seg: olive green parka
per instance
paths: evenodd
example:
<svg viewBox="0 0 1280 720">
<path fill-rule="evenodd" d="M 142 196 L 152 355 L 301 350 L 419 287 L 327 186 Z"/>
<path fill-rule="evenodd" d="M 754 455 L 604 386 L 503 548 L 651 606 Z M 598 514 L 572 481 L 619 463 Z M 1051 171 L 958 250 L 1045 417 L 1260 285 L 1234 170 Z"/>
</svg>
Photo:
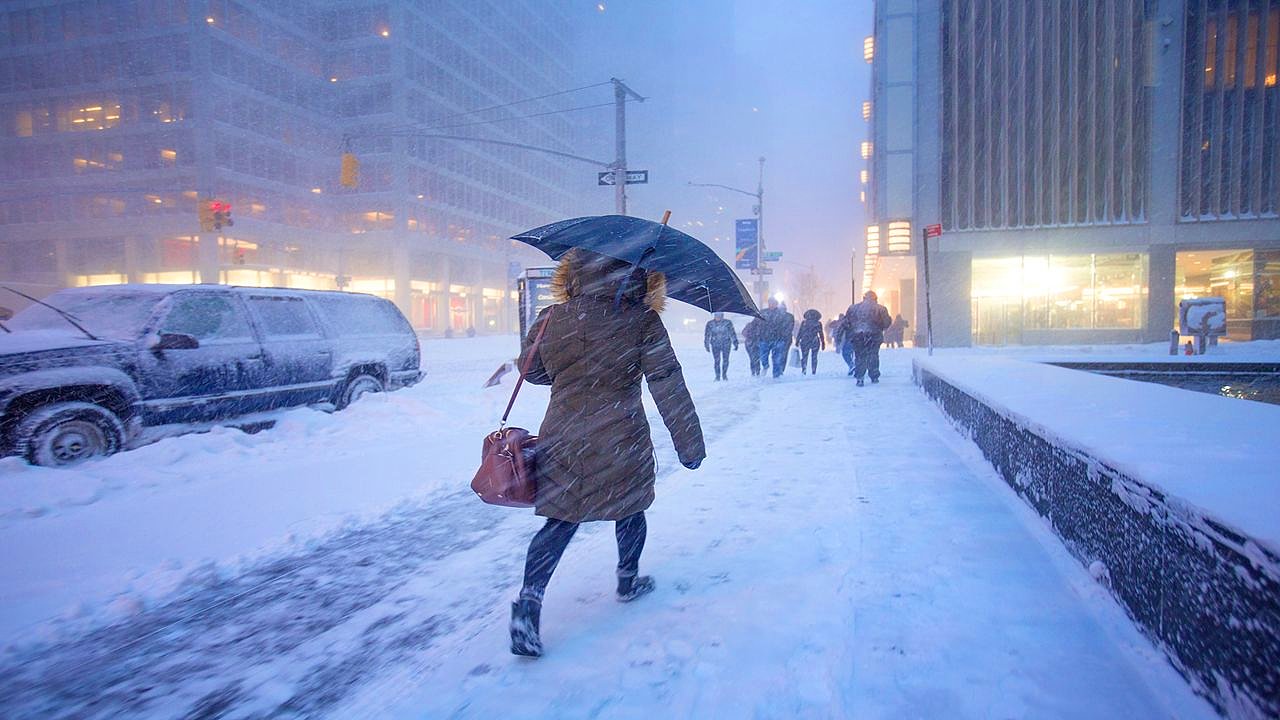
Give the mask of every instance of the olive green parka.
<svg viewBox="0 0 1280 720">
<path fill-rule="evenodd" d="M 530 330 L 520 362 L 530 359 L 527 381 L 551 386 L 550 402 L 539 432 L 537 515 L 573 522 L 620 519 L 649 508 L 655 497 L 655 467 L 653 447 L 642 401 L 641 378 L 645 379 L 682 463 L 692 464 L 705 458 L 704 442 L 697 414 L 659 313 L 665 300 L 665 280 L 660 273 L 648 273 L 616 260 L 576 250 L 564 255 L 551 282 L 558 303 L 542 311 Z M 541 325 L 547 324 L 545 335 L 532 358 L 527 358 Z"/>
</svg>

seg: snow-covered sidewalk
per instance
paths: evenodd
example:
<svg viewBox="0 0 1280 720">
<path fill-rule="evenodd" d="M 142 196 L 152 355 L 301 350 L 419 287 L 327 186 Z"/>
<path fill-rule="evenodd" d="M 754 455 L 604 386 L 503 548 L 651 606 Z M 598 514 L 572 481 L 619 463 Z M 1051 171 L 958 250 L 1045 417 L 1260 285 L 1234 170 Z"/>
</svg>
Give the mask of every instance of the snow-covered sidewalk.
<svg viewBox="0 0 1280 720">
<path fill-rule="evenodd" d="M 619 607 L 610 596 L 614 541 L 607 524 L 575 540 L 548 592 L 543 621 L 547 654 L 535 663 L 505 655 L 505 605 L 517 583 L 446 648 L 369 686 L 340 709 L 337 716 L 460 717 L 975 717 L 1213 717 L 1212 712 L 1134 629 L 1113 602 L 910 385 L 905 353 L 886 353 L 887 376 L 881 385 L 855 388 L 824 354 L 825 371 L 817 379 L 790 375 L 780 382 L 735 378 L 743 422 L 711 438 L 709 461 L 696 473 L 677 472 L 661 482 L 642 569 L 658 576 L 660 590 L 640 604 Z"/>
<path fill-rule="evenodd" d="M 482 506 L 459 483 L 442 484 L 381 516 L 198 582 L 194 579 L 125 619 L 11 653 L 0 668 L 0 715 L 7 717 L 223 716 L 434 717 L 1213 717 L 1213 713 L 1132 627 L 1121 611 L 910 383 L 910 351 L 885 351 L 885 382 L 857 389 L 830 352 L 817 379 L 792 373 L 778 382 L 747 377 L 743 354 L 734 354 L 733 381 L 711 384 L 710 356 L 686 345 L 680 352 L 707 432 L 710 458 L 696 473 L 680 469 L 655 417 L 661 478 L 641 570 L 656 575 L 659 590 L 633 605 L 620 605 L 612 599 L 614 540 L 610 524 L 589 525 L 576 537 L 549 588 L 543 620 L 547 656 L 532 662 L 507 653 L 506 619 L 528 539 L 540 524 L 530 513 Z M 435 440 L 450 446 L 418 446 L 411 471 L 451 474 L 470 470 L 495 402 L 471 384 L 440 392 L 449 404 L 430 415 L 455 420 Z M 347 438 L 321 421 L 321 441 L 306 449 L 317 466 L 332 452 L 347 458 L 371 430 Z M 375 426 L 379 410 L 404 423 L 425 399 L 417 388 L 360 412 Z M 364 469 L 375 488 L 396 470 L 395 457 L 381 457 Z M 521 423 L 535 424 L 541 394 L 522 399 Z M 483 362 L 458 377 L 488 373 Z M 468 392 L 479 409 L 463 411 Z M 178 438 L 176 448 L 206 441 Z"/>
</svg>

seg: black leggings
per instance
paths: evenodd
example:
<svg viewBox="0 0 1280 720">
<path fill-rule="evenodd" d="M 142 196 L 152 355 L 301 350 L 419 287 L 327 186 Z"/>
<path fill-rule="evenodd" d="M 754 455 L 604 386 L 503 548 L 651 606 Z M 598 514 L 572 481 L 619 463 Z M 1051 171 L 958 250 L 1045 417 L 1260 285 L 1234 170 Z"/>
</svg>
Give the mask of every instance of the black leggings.
<svg viewBox="0 0 1280 720">
<path fill-rule="evenodd" d="M 520 597 L 540 602 L 553 573 L 571 539 L 579 527 L 578 523 L 554 519 L 548 519 L 544 527 L 535 534 L 529 546 L 525 567 L 524 582 Z M 616 521 L 615 530 L 619 553 L 617 572 L 619 578 L 635 577 L 647 534 L 647 526 L 643 511 Z"/>
</svg>

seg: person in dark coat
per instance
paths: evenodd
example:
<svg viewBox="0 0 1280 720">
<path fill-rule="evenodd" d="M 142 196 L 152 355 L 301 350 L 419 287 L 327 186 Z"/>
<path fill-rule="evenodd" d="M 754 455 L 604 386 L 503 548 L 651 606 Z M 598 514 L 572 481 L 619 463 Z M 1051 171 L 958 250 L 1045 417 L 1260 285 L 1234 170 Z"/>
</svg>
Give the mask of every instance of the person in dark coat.
<svg viewBox="0 0 1280 720">
<path fill-rule="evenodd" d="M 744 327 L 742 331 L 742 342 L 749 359 L 750 368 L 752 376 L 758 376 L 761 371 L 760 344 L 760 329 L 763 322 L 758 318 L 753 318 Z"/>
<path fill-rule="evenodd" d="M 909 325 L 899 312 L 895 317 L 885 333 L 885 344 L 889 347 L 893 347 L 900 348 L 904 347 L 904 342 L 905 328 Z"/>
<path fill-rule="evenodd" d="M 846 316 L 842 312 L 836 322 L 832 333 L 834 345 L 846 363 L 848 367 L 849 374 L 853 374 L 854 364 L 852 344 L 848 325 L 846 321 Z"/>
<path fill-rule="evenodd" d="M 512 653 L 531 656 L 541 655 L 540 614 L 544 591 L 560 558 L 581 522 L 615 520 L 619 553 L 616 596 L 627 602 L 654 589 L 653 578 L 637 574 L 647 530 L 644 512 L 655 499 L 654 451 L 640 391 L 643 378 L 670 434 L 681 464 L 695 470 L 706 456 L 699 419 L 659 312 L 665 299 L 665 278 L 616 260 L 576 249 L 563 256 L 551 282 L 558 303 L 543 310 L 530 330 L 521 361 L 529 360 L 528 381 L 551 386 L 550 402 L 538 434 L 536 514 L 547 518 L 545 526 L 534 535 L 527 554 L 523 587 L 511 610 Z M 544 324 L 547 330 L 535 352 L 531 342 Z"/>
<path fill-rule="evenodd" d="M 796 342 L 802 354 L 800 365 L 802 374 L 805 374 L 807 366 L 811 369 L 808 371 L 816 375 L 816 368 L 819 350 L 825 350 L 826 341 L 821 322 L 821 313 L 815 309 L 808 309 L 803 315 L 803 319 L 797 332 Z"/>
<path fill-rule="evenodd" d="M 786 369 L 787 357 L 795 324 L 794 316 L 781 307 L 775 298 L 769 298 L 768 306 L 761 314 L 763 320 L 760 345 L 761 365 L 767 368 L 771 362 L 773 366 L 773 377 L 780 377 Z"/>
<path fill-rule="evenodd" d="M 707 322 L 704 331 L 704 348 L 713 355 L 716 377 L 716 381 L 727 380 L 727 369 L 731 344 L 733 350 L 738 350 L 738 340 L 736 331 L 731 321 L 724 318 L 724 313 L 715 313 L 713 319 Z"/>
<path fill-rule="evenodd" d="M 883 334 L 892 322 L 885 307 L 877 303 L 876 292 L 867 290 L 861 303 L 852 304 L 845 313 L 845 321 L 852 344 L 855 361 L 854 368 L 849 372 L 856 377 L 858 387 L 864 385 L 863 376 L 869 374 L 872 382 L 877 384 L 880 376 L 879 363 L 879 349 L 883 339 Z"/>
</svg>

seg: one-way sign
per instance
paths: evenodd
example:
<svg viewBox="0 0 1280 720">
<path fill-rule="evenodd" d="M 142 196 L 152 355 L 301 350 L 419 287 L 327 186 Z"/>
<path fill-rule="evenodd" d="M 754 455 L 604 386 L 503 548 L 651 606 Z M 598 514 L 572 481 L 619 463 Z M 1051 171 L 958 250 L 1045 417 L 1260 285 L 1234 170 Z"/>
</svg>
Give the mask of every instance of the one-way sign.
<svg viewBox="0 0 1280 720">
<path fill-rule="evenodd" d="M 626 173 L 626 184 L 648 184 L 648 170 L 628 170 Z M 615 186 L 615 173 L 611 171 L 598 173 L 598 185 L 603 186 Z"/>
</svg>

